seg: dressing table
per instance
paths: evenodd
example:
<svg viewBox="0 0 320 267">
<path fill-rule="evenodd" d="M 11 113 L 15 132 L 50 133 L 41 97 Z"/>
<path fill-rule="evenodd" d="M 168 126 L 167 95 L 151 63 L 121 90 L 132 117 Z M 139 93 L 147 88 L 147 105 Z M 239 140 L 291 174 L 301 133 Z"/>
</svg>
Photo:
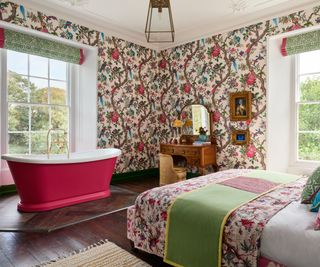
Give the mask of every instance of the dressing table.
<svg viewBox="0 0 320 267">
<path fill-rule="evenodd" d="M 164 143 L 160 144 L 160 153 L 176 156 L 183 156 L 186 160 L 188 165 L 194 166 L 198 167 L 201 175 L 204 175 L 204 169 L 209 166 L 213 166 L 214 170 L 218 170 L 216 159 L 216 143 L 211 134 L 212 130 L 212 115 L 206 106 L 196 104 L 188 104 L 182 108 L 178 115 L 178 119 L 173 122 L 173 126 L 175 129 L 175 136 L 180 136 L 179 141 L 175 137 L 173 143 Z M 203 132 L 208 133 L 207 140 L 212 142 L 193 142 L 200 139 L 200 140 L 204 137 L 198 135 Z"/>
<path fill-rule="evenodd" d="M 204 143 L 202 144 L 160 144 L 160 152 L 164 154 L 173 155 L 183 156 L 187 161 L 189 165 L 198 167 L 201 175 L 205 174 L 204 173 L 204 169 L 209 166 L 213 166 L 216 171 L 218 168 L 216 161 L 216 144 Z"/>
</svg>

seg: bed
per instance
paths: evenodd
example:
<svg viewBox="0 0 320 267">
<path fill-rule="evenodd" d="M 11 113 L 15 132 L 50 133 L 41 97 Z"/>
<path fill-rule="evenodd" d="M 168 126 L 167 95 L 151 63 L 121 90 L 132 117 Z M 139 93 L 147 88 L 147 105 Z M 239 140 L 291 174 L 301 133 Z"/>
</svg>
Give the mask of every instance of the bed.
<svg viewBox="0 0 320 267">
<path fill-rule="evenodd" d="M 169 263 L 175 266 L 210 266 L 206 264 L 187 264 L 168 259 L 168 249 L 169 243 L 175 243 L 168 238 L 174 233 L 179 232 L 178 228 L 170 232 L 167 228 L 174 229 L 170 218 L 170 228 L 168 217 L 173 211 L 169 211 L 176 202 L 184 196 L 190 196 L 189 192 L 200 192 L 218 184 L 227 185 L 231 187 L 237 187 L 234 182 L 239 178 L 242 183 L 246 185 L 245 177 L 251 177 L 267 178 L 269 187 L 259 192 L 255 197 L 231 210 L 227 215 L 225 220 L 221 226 L 221 235 L 217 256 L 213 252 L 211 258 L 219 258 L 213 266 L 277 266 L 298 267 L 303 266 L 316 267 L 320 266 L 320 256 L 317 249 L 320 243 L 320 233 L 313 230 L 313 224 L 317 215 L 308 211 L 308 206 L 300 203 L 299 199 L 307 178 L 273 172 L 239 169 L 235 170 L 228 170 L 203 176 L 174 184 L 156 188 L 144 192 L 137 197 L 135 204 L 128 209 L 127 235 L 137 249 L 162 257 Z M 186 231 L 178 247 L 182 246 L 189 240 L 185 239 L 192 231 Z M 196 254 L 202 253 L 205 243 L 198 245 L 203 247 Z M 208 231 L 207 227 L 203 227 L 204 231 Z M 255 190 L 253 187 L 245 190 Z M 258 183 L 256 187 L 261 187 Z M 188 256 L 188 251 L 184 252 Z M 185 225 L 184 221 L 181 225 Z M 180 254 L 179 250 L 176 254 Z"/>
</svg>

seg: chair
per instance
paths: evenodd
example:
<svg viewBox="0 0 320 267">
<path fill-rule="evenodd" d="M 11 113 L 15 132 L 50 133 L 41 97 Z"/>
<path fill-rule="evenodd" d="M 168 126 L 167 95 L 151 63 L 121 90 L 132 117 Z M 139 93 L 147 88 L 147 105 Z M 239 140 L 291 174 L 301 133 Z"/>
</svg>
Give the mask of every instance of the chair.
<svg viewBox="0 0 320 267">
<path fill-rule="evenodd" d="M 173 163 L 173 159 L 171 155 L 163 154 L 159 153 L 160 162 L 159 166 L 160 174 L 160 186 L 177 182 L 181 181 L 186 179 L 186 168 L 180 167 L 175 167 Z"/>
</svg>

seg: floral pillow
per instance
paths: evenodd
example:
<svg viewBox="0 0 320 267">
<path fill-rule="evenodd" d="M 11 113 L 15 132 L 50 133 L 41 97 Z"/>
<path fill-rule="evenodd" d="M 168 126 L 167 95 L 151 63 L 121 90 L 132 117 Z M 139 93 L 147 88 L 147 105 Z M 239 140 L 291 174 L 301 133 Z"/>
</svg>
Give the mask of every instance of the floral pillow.
<svg viewBox="0 0 320 267">
<path fill-rule="evenodd" d="M 318 191 L 319 191 L 320 187 L 320 167 L 318 167 L 311 175 L 308 180 L 303 190 L 301 197 L 301 203 L 306 204 L 310 204 Z"/>
<path fill-rule="evenodd" d="M 317 215 L 315 225 L 314 230 L 320 230 L 320 210 L 319 210 Z"/>
</svg>

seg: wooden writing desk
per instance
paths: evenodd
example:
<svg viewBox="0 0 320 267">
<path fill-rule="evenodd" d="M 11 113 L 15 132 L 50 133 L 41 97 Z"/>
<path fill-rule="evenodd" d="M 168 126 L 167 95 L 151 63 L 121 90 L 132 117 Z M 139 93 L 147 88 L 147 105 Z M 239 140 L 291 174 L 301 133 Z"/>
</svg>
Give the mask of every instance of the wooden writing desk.
<svg viewBox="0 0 320 267">
<path fill-rule="evenodd" d="M 215 170 L 219 170 L 216 161 L 216 144 L 203 144 L 199 145 L 193 144 L 194 145 L 180 144 L 160 144 L 160 153 L 172 155 L 177 155 L 185 157 L 189 165 L 199 167 L 200 174 L 203 175 L 204 173 L 204 168 L 208 166 L 213 166 Z"/>
</svg>

